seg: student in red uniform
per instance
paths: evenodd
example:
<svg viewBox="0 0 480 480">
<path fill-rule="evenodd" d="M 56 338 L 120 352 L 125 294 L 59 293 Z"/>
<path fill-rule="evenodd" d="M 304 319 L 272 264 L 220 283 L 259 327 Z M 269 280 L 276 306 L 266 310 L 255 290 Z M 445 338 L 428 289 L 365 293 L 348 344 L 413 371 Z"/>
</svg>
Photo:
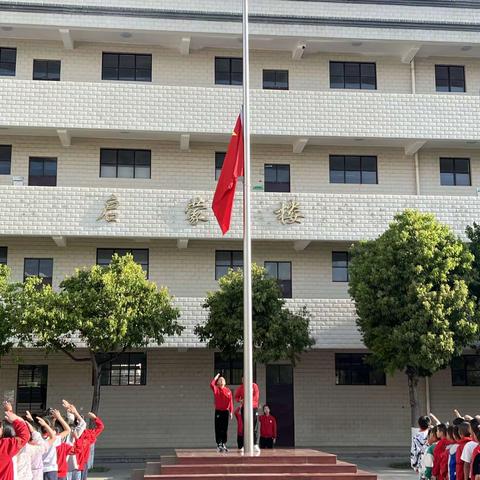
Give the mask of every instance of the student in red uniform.
<svg viewBox="0 0 480 480">
<path fill-rule="evenodd" d="M 464 448 L 466 444 L 472 441 L 470 434 L 470 424 L 467 422 L 462 422 L 458 427 L 460 438 L 458 442 L 459 446 L 456 452 L 456 480 L 466 480 L 464 474 L 464 461 L 461 459 Z"/>
<path fill-rule="evenodd" d="M 105 428 L 102 420 L 93 413 L 89 411 L 88 415 L 95 424 L 94 429 L 86 429 L 78 439 L 75 444 L 75 452 L 78 464 L 78 471 L 82 472 L 81 480 L 87 480 L 88 476 L 88 462 L 91 452 L 91 448 L 96 442 L 98 438 Z"/>
<path fill-rule="evenodd" d="M 276 441 L 277 435 L 277 423 L 275 417 L 270 414 L 270 409 L 268 405 L 264 405 L 263 409 L 264 415 L 259 417 L 260 427 L 260 449 L 272 449 Z"/>
<path fill-rule="evenodd" d="M 237 407 L 234 412 L 237 422 L 237 445 L 239 450 L 243 450 L 244 446 L 243 422 L 241 411 L 241 407 Z"/>
<path fill-rule="evenodd" d="M 219 372 L 211 382 L 210 385 L 214 395 L 215 411 L 215 435 L 217 447 L 217 452 L 228 452 L 227 443 L 227 436 L 229 420 L 233 415 L 233 399 L 231 390 L 227 388 L 225 378 L 221 377 Z"/>
<path fill-rule="evenodd" d="M 446 448 L 449 443 L 447 436 L 447 428 L 445 424 L 441 423 L 437 426 L 437 434 L 439 441 L 436 446 L 434 452 L 434 462 L 433 466 L 432 473 L 435 478 L 439 480 L 441 479 L 441 474 L 442 458 Z"/>
<path fill-rule="evenodd" d="M 473 436 L 479 445 L 473 450 L 472 457 L 470 473 L 470 480 L 480 480 L 480 427 L 473 428 Z"/>
<path fill-rule="evenodd" d="M 254 443 L 255 451 L 259 452 L 258 439 L 258 419 L 259 393 L 259 388 L 256 383 L 252 383 L 252 401 L 253 413 Z M 235 394 L 235 400 L 237 403 L 241 403 L 242 407 L 241 406 L 242 417 L 243 419 L 243 408 L 244 394 L 243 375 L 242 377 L 242 384 L 236 389 Z"/>
<path fill-rule="evenodd" d="M 440 458 L 440 465 L 439 480 L 448 480 L 448 468 L 450 453 L 449 447 L 454 444 L 453 431 L 453 426 L 448 426 L 446 436 L 445 448 Z"/>
<path fill-rule="evenodd" d="M 26 444 L 30 438 L 30 434 L 29 429 L 24 420 L 11 411 L 5 411 L 5 420 L 6 422 L 3 426 L 0 422 L 0 480 L 14 480 L 14 472 L 12 459 Z"/>
</svg>

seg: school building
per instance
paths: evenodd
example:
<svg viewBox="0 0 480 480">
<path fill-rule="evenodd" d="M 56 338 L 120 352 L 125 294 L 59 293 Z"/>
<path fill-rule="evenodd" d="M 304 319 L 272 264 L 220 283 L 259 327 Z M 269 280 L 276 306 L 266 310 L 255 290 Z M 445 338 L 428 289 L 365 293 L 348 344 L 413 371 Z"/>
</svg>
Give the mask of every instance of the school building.
<svg viewBox="0 0 480 480">
<path fill-rule="evenodd" d="M 0 260 L 11 268 L 15 281 L 33 274 L 56 286 L 77 267 L 108 263 L 113 253 L 131 252 L 153 281 L 169 287 L 181 312 L 184 334 L 161 345 L 126 353 L 110 363 L 104 381 L 100 414 L 108 425 L 98 447 L 113 448 L 199 447 L 213 445 L 213 404 L 209 381 L 216 371 L 223 370 L 230 385 L 240 382 L 241 359 L 225 359 L 199 342 L 192 329 L 207 317 L 201 302 L 227 268 L 242 266 L 241 192 L 237 196 L 232 230 L 223 238 L 209 206 L 228 142 L 242 102 L 241 2 L 237 0 L 2 0 L 0 4 Z M 253 258 L 279 280 L 290 308 L 308 307 L 315 346 L 294 368 L 286 363 L 255 365 L 262 403 L 269 402 L 279 422 L 279 445 L 405 448 L 410 440 L 408 388 L 405 374 L 384 376 L 363 363 L 367 352 L 355 324 L 355 310 L 348 293 L 348 248 L 353 242 L 378 236 L 397 212 L 410 208 L 432 212 L 463 238 L 465 227 L 480 218 L 480 5 L 474 0 L 259 0 L 251 2 L 251 59 Z M 92 369 L 65 356 L 33 349 L 16 351 L 0 360 L 0 394 L 14 395 L 17 410 L 43 410 L 66 398 L 88 411 L 92 393 Z M 480 356 L 466 355 L 453 366 L 421 384 L 421 404 L 443 420 L 452 417 L 452 409 L 479 414 Z"/>
</svg>

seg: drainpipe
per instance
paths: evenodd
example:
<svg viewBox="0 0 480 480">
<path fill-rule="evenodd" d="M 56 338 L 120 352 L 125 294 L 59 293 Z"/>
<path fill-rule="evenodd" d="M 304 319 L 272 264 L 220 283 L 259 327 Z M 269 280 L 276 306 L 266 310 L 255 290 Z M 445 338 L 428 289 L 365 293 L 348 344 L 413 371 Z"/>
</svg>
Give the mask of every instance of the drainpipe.
<svg viewBox="0 0 480 480">
<path fill-rule="evenodd" d="M 415 172 L 416 191 L 416 195 L 420 195 L 420 186 L 419 163 L 419 158 L 418 152 L 414 154 Z M 411 71 L 411 93 L 416 95 L 416 82 L 415 61 L 414 57 L 410 63 Z"/>
<path fill-rule="evenodd" d="M 411 59 L 413 60 L 410 62 L 411 72 L 411 93 L 414 94 L 416 93 L 416 84 L 415 65 L 415 59 Z"/>
<path fill-rule="evenodd" d="M 430 390 L 430 379 L 429 377 L 425 377 L 425 388 L 426 408 L 426 414 L 429 415 L 431 411 L 431 407 Z"/>
</svg>

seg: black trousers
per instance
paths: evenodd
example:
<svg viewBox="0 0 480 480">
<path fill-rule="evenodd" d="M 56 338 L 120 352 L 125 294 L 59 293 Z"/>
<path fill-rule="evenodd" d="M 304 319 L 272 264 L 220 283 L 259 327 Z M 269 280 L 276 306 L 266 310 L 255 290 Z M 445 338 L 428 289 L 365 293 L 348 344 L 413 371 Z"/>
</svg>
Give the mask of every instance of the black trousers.
<svg viewBox="0 0 480 480">
<path fill-rule="evenodd" d="M 223 444 L 227 444 L 227 436 L 228 428 L 230 413 L 228 410 L 223 411 L 219 410 L 215 410 L 215 437 L 217 445 Z"/>
<path fill-rule="evenodd" d="M 260 448 L 263 449 L 273 449 L 273 438 L 261 437 L 260 438 Z"/>
<path fill-rule="evenodd" d="M 237 435 L 237 443 L 238 449 L 240 449 L 244 447 L 244 439 L 243 435 Z"/>
<path fill-rule="evenodd" d="M 257 408 L 253 408 L 253 426 L 254 444 L 257 445 L 258 443 L 258 410 Z M 241 408 L 242 422 L 244 422 L 244 409 L 243 407 Z"/>
</svg>

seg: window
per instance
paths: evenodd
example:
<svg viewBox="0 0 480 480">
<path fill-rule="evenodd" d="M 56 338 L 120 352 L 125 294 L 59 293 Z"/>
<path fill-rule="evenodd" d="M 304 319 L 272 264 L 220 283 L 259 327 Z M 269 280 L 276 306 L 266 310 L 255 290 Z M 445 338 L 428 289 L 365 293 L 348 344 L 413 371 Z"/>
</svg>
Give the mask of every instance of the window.
<svg viewBox="0 0 480 480">
<path fill-rule="evenodd" d="M 61 62 L 57 60 L 34 60 L 33 67 L 33 80 L 59 81 L 60 79 Z"/>
<path fill-rule="evenodd" d="M 24 415 L 27 410 L 34 414 L 43 414 L 47 407 L 46 403 L 47 397 L 48 365 L 18 365 L 17 390 L 17 414 Z"/>
<path fill-rule="evenodd" d="M 225 378 L 228 385 L 239 385 L 242 383 L 243 367 L 243 355 L 241 352 L 230 357 L 220 352 L 215 352 L 214 357 L 214 375 L 220 373 Z M 256 364 L 253 365 L 253 381 L 256 382 Z"/>
<path fill-rule="evenodd" d="M 331 155 L 329 160 L 330 176 L 330 183 L 366 184 L 378 184 L 377 166 L 377 157 L 373 156 L 353 156 Z"/>
<path fill-rule="evenodd" d="M 283 298 L 292 298 L 292 283 L 291 266 L 291 262 L 266 261 L 264 264 L 269 276 L 276 279 L 282 292 Z"/>
<path fill-rule="evenodd" d="M 290 192 L 290 165 L 282 164 L 266 164 L 264 167 L 264 175 L 265 179 L 264 188 L 265 192 Z"/>
<path fill-rule="evenodd" d="M 16 72 L 16 55 L 17 53 L 16 48 L 8 48 L 0 47 L 0 76 L 15 76 Z"/>
<path fill-rule="evenodd" d="M 7 260 L 8 248 L 6 247 L 0 247 L 0 264 L 7 265 Z"/>
<path fill-rule="evenodd" d="M 436 91 L 441 92 L 466 92 L 464 66 L 442 65 L 435 65 Z"/>
<path fill-rule="evenodd" d="M 57 158 L 41 157 L 30 157 L 29 162 L 29 180 L 28 184 L 31 186 L 56 186 L 57 180 Z"/>
<path fill-rule="evenodd" d="M 10 175 L 11 171 L 11 164 L 12 146 L 10 145 L 0 145 L 0 175 Z"/>
<path fill-rule="evenodd" d="M 242 85 L 243 81 L 243 63 L 242 58 L 219 57 L 215 57 L 215 84 L 228 85 Z"/>
<path fill-rule="evenodd" d="M 226 274 L 227 274 L 229 269 L 243 269 L 243 251 L 235 251 L 217 250 L 215 253 L 215 279 L 217 280 Z"/>
<path fill-rule="evenodd" d="M 451 365 L 452 381 L 452 386 L 480 386 L 480 355 L 463 355 L 454 359 Z"/>
<path fill-rule="evenodd" d="M 226 153 L 227 152 L 215 152 L 215 180 L 218 180 L 220 176 L 224 161 Z"/>
<path fill-rule="evenodd" d="M 148 278 L 149 270 L 149 250 L 147 249 L 116 248 L 97 248 L 97 264 L 103 266 L 108 266 L 111 262 L 112 258 L 114 254 L 118 254 L 119 256 L 123 256 L 128 253 L 132 255 L 135 262 L 141 265 Z"/>
<path fill-rule="evenodd" d="M 288 74 L 288 70 L 263 70 L 263 89 L 284 90 L 289 90 Z"/>
<path fill-rule="evenodd" d="M 113 149 L 101 149 L 100 154 L 100 177 L 113 178 L 140 178 L 147 179 L 151 178 L 151 150 Z"/>
<path fill-rule="evenodd" d="M 53 259 L 49 258 L 24 258 L 24 281 L 29 277 L 36 276 L 41 277 L 43 285 L 52 285 L 53 269 Z"/>
<path fill-rule="evenodd" d="M 470 169 L 470 158 L 440 158 L 440 175 L 441 185 L 450 186 L 471 186 Z"/>
<path fill-rule="evenodd" d="M 374 90 L 377 88 L 376 79 L 376 63 L 338 62 L 330 61 L 330 88 L 349 89 L 365 89 Z"/>
<path fill-rule="evenodd" d="M 148 54 L 114 53 L 103 53 L 102 64 L 102 80 L 140 81 L 151 82 L 152 78 L 152 55 Z"/>
<path fill-rule="evenodd" d="M 335 354 L 336 385 L 386 385 L 386 377 L 384 372 L 377 370 L 367 363 L 368 354 L 350 353 Z"/>
<path fill-rule="evenodd" d="M 332 282 L 349 282 L 349 274 L 348 270 L 349 266 L 349 252 L 340 252 L 332 252 Z"/>
<path fill-rule="evenodd" d="M 146 385 L 146 353 L 108 353 L 106 354 L 97 354 L 96 358 L 98 362 L 103 363 L 101 378 L 101 386 L 133 386 Z"/>
</svg>

